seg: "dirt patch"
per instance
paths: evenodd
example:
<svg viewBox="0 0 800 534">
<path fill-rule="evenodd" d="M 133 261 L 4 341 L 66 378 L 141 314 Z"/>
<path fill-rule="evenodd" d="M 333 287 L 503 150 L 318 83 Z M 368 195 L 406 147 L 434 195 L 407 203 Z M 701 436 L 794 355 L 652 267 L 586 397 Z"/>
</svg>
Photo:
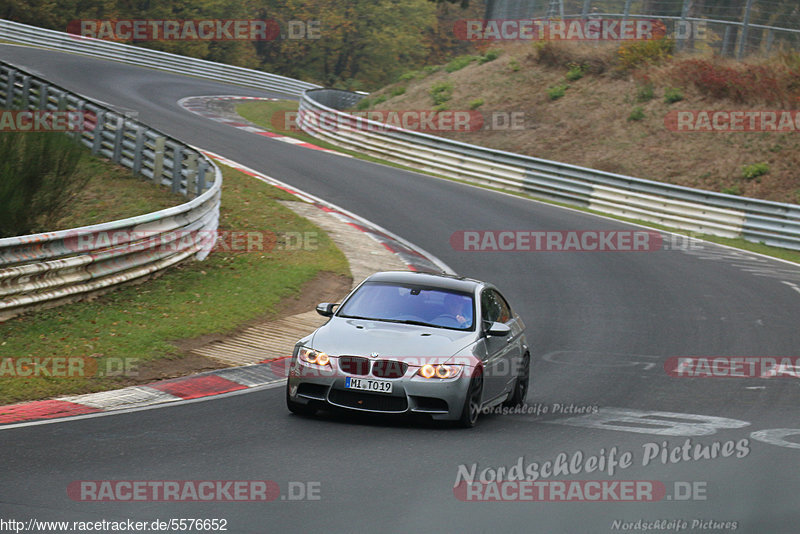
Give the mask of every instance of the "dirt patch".
<svg viewBox="0 0 800 534">
<path fill-rule="evenodd" d="M 324 271 L 302 286 L 299 294 L 295 297 L 282 300 L 274 312 L 268 313 L 239 326 L 236 330 L 223 334 L 210 334 L 188 339 L 173 341 L 174 345 L 180 349 L 181 354 L 171 359 L 162 359 L 145 363 L 138 367 L 138 375 L 120 381 L 121 387 L 148 383 L 155 381 L 185 376 L 201 372 L 228 367 L 224 362 L 192 353 L 193 350 L 212 342 L 225 340 L 235 337 L 251 326 L 311 310 L 320 302 L 329 301 L 338 301 L 349 292 L 352 284 L 352 278 Z"/>
<path fill-rule="evenodd" d="M 233 331 L 225 334 L 208 334 L 194 338 L 174 341 L 172 343 L 187 355 L 192 351 L 203 346 L 216 341 L 223 341 L 235 337 L 248 328 L 260 324 L 284 317 L 310 311 L 320 302 L 336 302 L 348 293 L 352 286 L 352 278 L 324 271 L 319 273 L 315 278 L 303 285 L 298 296 L 282 300 L 277 307 L 275 312 L 268 313 L 241 325 Z M 214 361 L 216 368 L 220 367 L 219 362 Z"/>
</svg>

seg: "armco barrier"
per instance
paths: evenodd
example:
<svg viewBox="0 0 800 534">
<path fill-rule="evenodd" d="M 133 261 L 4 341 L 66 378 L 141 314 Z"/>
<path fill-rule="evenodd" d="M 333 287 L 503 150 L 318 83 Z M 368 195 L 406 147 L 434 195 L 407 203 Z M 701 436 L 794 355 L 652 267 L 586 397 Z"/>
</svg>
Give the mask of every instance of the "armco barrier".
<svg viewBox="0 0 800 534">
<path fill-rule="evenodd" d="M 299 96 L 304 90 L 320 86 L 269 73 L 202 60 L 125 44 L 80 36 L 27 25 L 0 19 L 0 40 L 112 60 L 135 65 L 212 80 L 242 85 L 247 87 L 295 96 Z"/>
<path fill-rule="evenodd" d="M 304 92 L 299 105 L 298 124 L 305 132 L 339 146 L 369 154 L 413 168 L 453 178 L 533 195 L 624 217 L 657 223 L 676 228 L 725 237 L 739 237 L 780 247 L 800 250 L 800 206 L 741 197 L 679 186 L 600 171 L 463 143 L 422 133 L 399 129 L 348 115 L 343 110 L 354 106 L 364 95 L 333 89 L 314 89 Z"/>
<path fill-rule="evenodd" d="M 55 305 L 105 291 L 116 285 L 149 275 L 190 258 L 204 259 L 212 245 L 218 224 L 222 177 L 214 163 L 196 150 L 179 141 L 119 113 L 59 87 L 6 63 L 0 62 L 0 101 L 5 109 L 80 111 L 86 119 L 85 129 L 71 134 L 96 154 L 100 154 L 146 177 L 156 184 L 164 185 L 192 199 L 187 203 L 160 211 L 117 221 L 62 231 L 0 239 L 0 322 L 29 310 Z"/>
</svg>

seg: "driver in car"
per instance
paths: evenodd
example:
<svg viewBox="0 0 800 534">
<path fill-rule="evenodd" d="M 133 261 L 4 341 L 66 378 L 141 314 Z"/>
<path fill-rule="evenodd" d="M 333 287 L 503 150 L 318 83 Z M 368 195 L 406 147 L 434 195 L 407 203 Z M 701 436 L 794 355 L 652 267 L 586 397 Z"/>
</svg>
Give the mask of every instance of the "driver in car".
<svg viewBox="0 0 800 534">
<path fill-rule="evenodd" d="M 465 310 L 465 302 L 468 300 L 456 295 L 451 294 L 446 296 L 444 300 L 445 307 L 447 311 L 447 315 L 454 317 L 458 322 L 460 327 L 464 327 L 471 323 L 471 319 L 466 315 L 471 315 L 471 310 Z"/>
</svg>

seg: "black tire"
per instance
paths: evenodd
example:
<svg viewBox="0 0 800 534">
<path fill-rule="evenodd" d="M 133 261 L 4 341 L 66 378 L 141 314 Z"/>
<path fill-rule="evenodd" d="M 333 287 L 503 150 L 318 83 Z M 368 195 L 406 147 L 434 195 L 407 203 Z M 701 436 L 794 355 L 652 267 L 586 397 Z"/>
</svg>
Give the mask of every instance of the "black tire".
<svg viewBox="0 0 800 534">
<path fill-rule="evenodd" d="M 476 423 L 481 410 L 483 383 L 483 377 L 481 371 L 477 370 L 473 376 L 466 396 L 460 419 L 458 421 L 459 425 L 465 428 L 470 428 L 474 427 Z"/>
<path fill-rule="evenodd" d="M 523 357 L 520 371 L 516 379 L 513 391 L 508 400 L 503 403 L 504 406 L 511 407 L 522 405 L 525 401 L 529 390 L 530 380 L 530 356 L 526 353 Z"/>
<path fill-rule="evenodd" d="M 289 394 L 289 387 L 287 384 L 286 393 L 286 404 L 289 411 L 296 415 L 305 416 L 311 416 L 316 415 L 317 409 L 311 406 L 298 403 L 291 400 Z"/>
</svg>

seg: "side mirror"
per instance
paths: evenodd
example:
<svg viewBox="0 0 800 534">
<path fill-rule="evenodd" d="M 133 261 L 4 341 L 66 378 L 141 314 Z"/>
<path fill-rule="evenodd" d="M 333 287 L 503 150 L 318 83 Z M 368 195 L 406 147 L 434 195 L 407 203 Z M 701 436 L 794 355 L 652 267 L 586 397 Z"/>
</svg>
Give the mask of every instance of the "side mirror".
<svg viewBox="0 0 800 534">
<path fill-rule="evenodd" d="M 511 333 L 511 328 L 507 325 L 503 323 L 498 322 L 494 322 L 487 331 L 488 336 L 498 336 L 502 337 L 507 336 Z"/>
<path fill-rule="evenodd" d="M 338 306 L 338 303 L 321 303 L 316 306 L 317 313 L 325 317 L 331 317 L 334 312 L 334 308 Z"/>
</svg>

